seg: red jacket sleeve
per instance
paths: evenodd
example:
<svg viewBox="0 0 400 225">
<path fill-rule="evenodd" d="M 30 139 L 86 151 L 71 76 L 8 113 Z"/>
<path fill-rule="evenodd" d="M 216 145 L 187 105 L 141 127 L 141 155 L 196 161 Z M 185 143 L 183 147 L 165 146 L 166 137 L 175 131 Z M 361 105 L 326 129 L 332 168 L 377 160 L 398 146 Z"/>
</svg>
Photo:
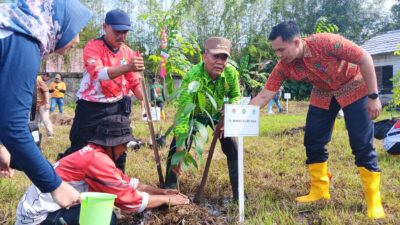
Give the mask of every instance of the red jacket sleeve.
<svg viewBox="0 0 400 225">
<path fill-rule="evenodd" d="M 124 210 L 133 211 L 139 211 L 143 206 L 143 194 L 135 189 L 130 184 L 131 179 L 115 166 L 114 162 L 106 155 L 103 153 L 96 153 L 94 157 L 91 161 L 87 168 L 85 181 L 89 184 L 89 191 L 104 192 L 117 195 L 115 202 L 116 206 Z"/>
<path fill-rule="evenodd" d="M 103 63 L 101 59 L 102 57 L 102 53 L 101 48 L 97 47 L 98 44 L 98 40 L 90 40 L 86 45 L 83 52 L 84 68 L 89 74 L 90 75 L 90 79 L 93 80 L 98 79 L 98 72 L 102 69 L 104 68 Z"/>
</svg>

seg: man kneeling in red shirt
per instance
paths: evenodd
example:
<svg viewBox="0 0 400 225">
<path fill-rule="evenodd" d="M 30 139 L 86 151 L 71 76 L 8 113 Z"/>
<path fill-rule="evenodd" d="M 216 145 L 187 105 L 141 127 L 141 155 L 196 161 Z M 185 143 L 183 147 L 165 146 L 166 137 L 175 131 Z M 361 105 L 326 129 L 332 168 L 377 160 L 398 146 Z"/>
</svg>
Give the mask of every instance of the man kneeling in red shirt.
<svg viewBox="0 0 400 225">
<path fill-rule="evenodd" d="M 138 179 L 129 177 L 116 167 L 115 162 L 126 150 L 127 143 L 134 140 L 131 133 L 130 122 L 128 117 L 120 115 L 113 115 L 104 117 L 97 128 L 96 136 L 89 141 L 88 145 L 76 152 L 63 158 L 55 164 L 55 170 L 62 180 L 67 182 L 80 192 L 103 192 L 117 195 L 115 205 L 124 211 L 141 212 L 148 208 L 154 208 L 165 204 L 174 205 L 189 204 L 189 199 L 177 190 L 173 189 L 161 189 L 140 183 Z M 62 217 L 67 224 L 79 224 L 79 216 L 80 206 L 73 207 L 68 210 L 62 208 L 55 203 L 50 194 L 41 192 L 36 186 L 31 185 L 18 204 L 16 224 L 53 224 Z M 116 224 L 115 214 L 113 214 L 111 224 Z"/>
</svg>

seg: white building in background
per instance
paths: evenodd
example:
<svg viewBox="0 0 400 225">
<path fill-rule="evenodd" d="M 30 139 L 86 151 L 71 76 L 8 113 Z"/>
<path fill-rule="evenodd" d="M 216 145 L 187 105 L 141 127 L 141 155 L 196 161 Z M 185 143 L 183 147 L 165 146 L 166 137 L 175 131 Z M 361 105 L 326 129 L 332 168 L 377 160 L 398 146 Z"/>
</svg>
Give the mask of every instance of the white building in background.
<svg viewBox="0 0 400 225">
<path fill-rule="evenodd" d="M 362 46 L 372 57 L 374 61 L 375 69 L 377 77 L 378 87 L 381 98 L 383 104 L 387 103 L 391 98 L 392 91 L 393 87 L 393 83 L 392 79 L 395 74 L 400 72 L 400 55 L 394 55 L 394 52 L 400 48 L 400 30 L 394 30 L 386 33 L 377 35 L 364 43 Z"/>
</svg>

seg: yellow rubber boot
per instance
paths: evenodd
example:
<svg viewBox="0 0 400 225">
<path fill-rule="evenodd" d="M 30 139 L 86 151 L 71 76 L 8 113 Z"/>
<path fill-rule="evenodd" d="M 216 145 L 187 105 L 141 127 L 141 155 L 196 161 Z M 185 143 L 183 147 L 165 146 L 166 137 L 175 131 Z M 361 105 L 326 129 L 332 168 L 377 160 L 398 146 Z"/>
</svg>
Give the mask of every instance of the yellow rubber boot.
<svg viewBox="0 0 400 225">
<path fill-rule="evenodd" d="M 364 167 L 358 167 L 361 179 L 363 184 L 364 192 L 367 204 L 367 213 L 369 218 L 375 219 L 384 218 L 385 216 L 383 208 L 381 203 L 380 184 L 380 172 L 376 172 L 370 171 Z"/>
<path fill-rule="evenodd" d="M 166 116 L 165 111 L 163 110 L 161 110 L 161 118 L 164 122 L 166 118 Z"/>
<path fill-rule="evenodd" d="M 330 198 L 329 187 L 330 179 L 330 175 L 327 171 L 327 162 L 322 162 L 324 163 L 318 163 L 310 164 L 308 165 L 309 169 L 309 172 L 311 180 L 311 186 L 309 194 L 304 196 L 297 197 L 296 200 L 297 202 L 304 203 L 317 201 L 322 199 L 327 200 L 331 199 Z"/>
</svg>

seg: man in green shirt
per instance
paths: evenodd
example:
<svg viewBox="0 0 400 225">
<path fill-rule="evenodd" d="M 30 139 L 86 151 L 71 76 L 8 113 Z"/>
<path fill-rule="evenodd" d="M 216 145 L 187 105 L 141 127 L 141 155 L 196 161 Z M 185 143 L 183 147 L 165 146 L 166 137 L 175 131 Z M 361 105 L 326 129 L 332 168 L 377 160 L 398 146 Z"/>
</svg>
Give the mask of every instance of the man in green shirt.
<svg viewBox="0 0 400 225">
<path fill-rule="evenodd" d="M 216 124 L 218 122 L 220 115 L 219 109 L 221 109 L 225 100 L 229 98 L 229 103 L 236 103 L 240 100 L 239 75 L 236 69 L 232 66 L 227 64 L 230 53 L 231 42 L 225 38 L 219 37 L 210 37 L 205 44 L 205 50 L 203 54 L 203 62 L 196 65 L 186 74 L 183 80 L 182 86 L 187 87 L 193 81 L 205 80 L 205 84 L 211 93 L 217 105 L 217 111 L 212 105 L 211 101 L 206 101 L 205 110 L 208 111 Z M 181 151 L 184 149 L 176 148 L 176 138 L 189 132 L 189 119 L 190 115 L 181 118 L 181 122 L 174 128 L 175 136 L 172 141 L 168 158 L 167 165 L 166 184 L 167 188 L 176 187 L 177 180 L 176 175 L 180 175 L 180 165 L 171 167 L 171 157 L 177 151 Z M 228 170 L 234 199 L 237 199 L 238 191 L 237 147 L 236 141 L 231 137 L 222 137 L 220 140 L 222 150 L 227 157 Z M 179 102 L 178 111 L 182 110 L 185 106 L 193 102 L 193 95 L 186 91 L 181 94 L 179 98 Z M 209 117 L 199 111 L 195 110 L 194 117 L 206 126 L 211 124 Z"/>
</svg>

